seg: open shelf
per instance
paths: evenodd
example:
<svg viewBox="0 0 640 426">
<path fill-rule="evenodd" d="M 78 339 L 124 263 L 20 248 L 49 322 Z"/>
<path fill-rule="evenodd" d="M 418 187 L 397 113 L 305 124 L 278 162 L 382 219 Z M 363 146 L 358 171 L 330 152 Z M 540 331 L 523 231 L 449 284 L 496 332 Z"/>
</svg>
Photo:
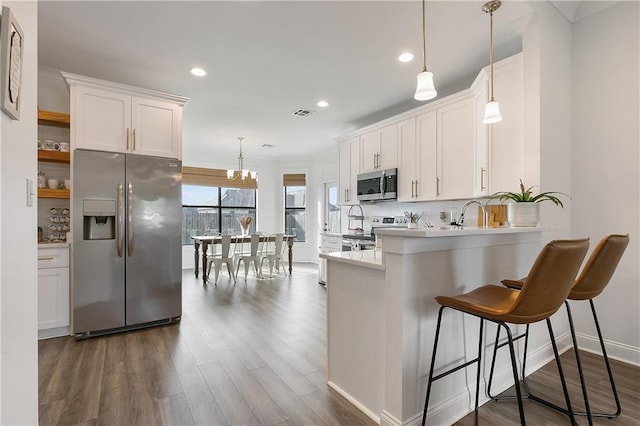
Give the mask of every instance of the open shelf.
<svg viewBox="0 0 640 426">
<path fill-rule="evenodd" d="M 38 150 L 38 161 L 45 161 L 63 163 L 70 163 L 70 152 L 53 151 L 43 150 Z"/>
<path fill-rule="evenodd" d="M 70 199 L 70 190 L 66 189 L 56 189 L 38 188 L 38 198 L 49 198 L 66 199 Z"/>
<path fill-rule="evenodd" d="M 42 110 L 38 110 L 38 124 L 53 126 L 57 127 L 70 128 L 70 114 Z"/>
</svg>

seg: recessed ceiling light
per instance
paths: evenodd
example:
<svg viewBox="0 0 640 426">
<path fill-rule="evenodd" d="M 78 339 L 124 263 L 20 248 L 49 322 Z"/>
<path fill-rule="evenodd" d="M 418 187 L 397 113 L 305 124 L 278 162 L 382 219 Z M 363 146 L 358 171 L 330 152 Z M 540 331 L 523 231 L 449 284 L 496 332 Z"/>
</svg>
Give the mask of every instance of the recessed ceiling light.
<svg viewBox="0 0 640 426">
<path fill-rule="evenodd" d="M 327 101 L 323 100 L 319 101 L 317 103 L 318 108 L 319 107 L 326 107 L 330 104 Z"/>
<path fill-rule="evenodd" d="M 207 73 L 204 69 L 196 67 L 189 69 L 189 72 L 193 75 L 198 77 L 202 77 L 207 75 Z"/>
<path fill-rule="evenodd" d="M 404 53 L 402 53 L 398 58 L 399 61 L 402 62 L 409 62 L 413 60 L 414 56 L 412 53 L 406 52 Z"/>
</svg>

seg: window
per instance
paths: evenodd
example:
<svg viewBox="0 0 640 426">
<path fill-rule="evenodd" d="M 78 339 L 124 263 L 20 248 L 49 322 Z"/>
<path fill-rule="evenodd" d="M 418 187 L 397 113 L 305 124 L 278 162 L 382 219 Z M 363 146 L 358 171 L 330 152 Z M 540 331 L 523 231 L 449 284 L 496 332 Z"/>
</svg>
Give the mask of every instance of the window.
<svg viewBox="0 0 640 426">
<path fill-rule="evenodd" d="M 249 216 L 253 218 L 250 228 L 250 232 L 255 231 L 256 213 L 255 198 L 255 189 L 243 189 L 188 185 L 182 185 L 182 245 L 192 244 L 191 235 L 203 235 L 220 233 L 224 234 L 237 235 L 241 233 L 239 218 L 243 216 Z"/>
<path fill-rule="evenodd" d="M 306 209 L 306 182 L 304 174 L 285 174 L 283 180 L 285 200 L 285 234 L 295 235 L 294 241 L 302 242 L 306 241 L 305 229 Z"/>
<path fill-rule="evenodd" d="M 236 235 L 241 233 L 240 225 L 238 219 L 243 216 L 249 216 L 253 219 L 249 230 L 254 233 L 256 224 L 256 185 L 255 180 L 237 181 L 227 181 L 225 170 L 206 169 L 183 167 L 182 204 L 182 245 L 189 245 L 193 243 L 190 236 L 195 235 L 217 234 L 218 233 Z"/>
</svg>

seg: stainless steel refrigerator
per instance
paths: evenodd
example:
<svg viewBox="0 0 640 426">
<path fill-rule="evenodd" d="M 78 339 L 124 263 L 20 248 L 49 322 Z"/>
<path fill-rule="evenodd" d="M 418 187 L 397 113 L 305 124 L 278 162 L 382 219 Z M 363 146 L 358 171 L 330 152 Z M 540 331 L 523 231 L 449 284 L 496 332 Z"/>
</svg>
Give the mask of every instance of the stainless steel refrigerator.
<svg viewBox="0 0 640 426">
<path fill-rule="evenodd" d="M 182 311 L 181 284 L 181 162 L 173 159 L 83 150 L 75 150 L 73 158 L 72 210 L 73 247 L 72 276 L 73 332 L 77 338 L 176 321 L 180 319 Z"/>
</svg>

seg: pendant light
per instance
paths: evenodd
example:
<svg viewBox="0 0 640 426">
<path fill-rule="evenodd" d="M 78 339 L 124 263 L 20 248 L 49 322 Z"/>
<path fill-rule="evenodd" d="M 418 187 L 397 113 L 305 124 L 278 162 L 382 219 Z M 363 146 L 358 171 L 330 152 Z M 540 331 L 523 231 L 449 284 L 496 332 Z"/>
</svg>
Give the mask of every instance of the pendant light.
<svg viewBox="0 0 640 426">
<path fill-rule="evenodd" d="M 493 124 L 502 121 L 502 117 L 499 108 L 499 102 L 495 101 L 494 96 L 494 83 L 493 60 L 493 12 L 497 10 L 501 5 L 501 1 L 497 0 L 493 0 L 486 3 L 482 6 L 482 10 L 490 15 L 490 100 L 485 107 L 485 114 L 482 122 L 485 124 Z"/>
<path fill-rule="evenodd" d="M 437 96 L 437 92 L 434 86 L 433 79 L 433 74 L 427 70 L 426 61 L 426 47 L 425 0 L 422 0 L 422 24 L 423 46 L 423 71 L 417 75 L 417 87 L 413 98 L 419 101 L 423 101 L 431 99 Z"/>
<path fill-rule="evenodd" d="M 244 137 L 237 137 L 240 144 L 240 147 L 238 159 L 238 170 L 228 169 L 227 172 L 227 179 L 232 180 L 239 178 L 245 180 L 249 177 L 252 179 L 257 179 L 257 172 L 248 170 L 244 168 L 243 161 L 242 141 L 244 140 Z"/>
</svg>

